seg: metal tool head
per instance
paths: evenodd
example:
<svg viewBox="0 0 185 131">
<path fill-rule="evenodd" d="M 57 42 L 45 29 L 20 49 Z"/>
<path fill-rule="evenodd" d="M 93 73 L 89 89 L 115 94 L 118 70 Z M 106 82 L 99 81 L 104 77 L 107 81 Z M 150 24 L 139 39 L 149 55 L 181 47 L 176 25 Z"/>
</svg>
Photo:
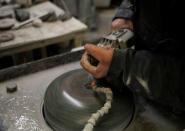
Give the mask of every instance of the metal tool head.
<svg viewBox="0 0 185 131">
<path fill-rule="evenodd" d="M 126 43 L 132 36 L 133 38 L 134 33 L 128 29 L 121 29 L 115 32 L 113 32 L 108 35 L 103 36 L 99 43 L 98 42 L 97 46 L 102 47 L 106 46 L 108 47 L 120 49 L 123 49 L 127 47 Z M 96 66 L 98 65 L 99 61 L 94 58 L 94 57 L 90 55 L 89 54 L 88 59 L 91 64 L 91 65 Z"/>
<path fill-rule="evenodd" d="M 112 48 L 116 48 L 121 49 L 125 47 L 126 47 L 126 43 L 129 39 L 133 37 L 134 33 L 128 29 L 120 29 L 120 30 L 113 32 L 108 35 L 104 35 L 101 40 L 99 44 L 97 45 L 100 46 L 108 46 Z"/>
</svg>

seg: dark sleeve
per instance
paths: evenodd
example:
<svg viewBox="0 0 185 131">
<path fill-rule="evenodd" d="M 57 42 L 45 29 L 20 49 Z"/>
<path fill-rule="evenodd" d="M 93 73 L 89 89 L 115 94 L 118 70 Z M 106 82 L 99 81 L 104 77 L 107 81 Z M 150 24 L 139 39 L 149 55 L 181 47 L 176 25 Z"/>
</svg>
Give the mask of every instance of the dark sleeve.
<svg viewBox="0 0 185 131">
<path fill-rule="evenodd" d="M 121 18 L 132 19 L 134 15 L 134 9 L 135 11 L 134 7 L 135 8 L 134 6 L 135 4 L 133 0 L 123 0 L 114 17 L 113 20 L 117 18 Z"/>
<path fill-rule="evenodd" d="M 184 90 L 185 84 L 184 80 L 185 76 L 185 72 L 184 68 L 185 64 L 185 57 L 179 58 L 169 56 L 165 55 L 156 54 L 149 51 L 144 50 L 135 52 L 135 50 L 129 48 L 120 50 L 115 48 L 112 61 L 106 80 L 110 83 L 111 87 L 118 89 L 123 89 L 124 84 L 136 94 L 141 95 L 166 107 L 178 113 L 185 112 L 185 103 Z"/>
<path fill-rule="evenodd" d="M 124 86 L 126 84 L 123 84 L 127 81 L 129 74 L 131 68 L 129 67 L 132 66 L 132 59 L 134 58 L 135 50 L 131 49 L 125 49 L 119 50 L 121 49 L 116 49 L 115 48 L 114 53 L 111 65 L 107 76 L 106 79 L 111 85 L 112 86 L 116 88 L 119 88 Z"/>
</svg>

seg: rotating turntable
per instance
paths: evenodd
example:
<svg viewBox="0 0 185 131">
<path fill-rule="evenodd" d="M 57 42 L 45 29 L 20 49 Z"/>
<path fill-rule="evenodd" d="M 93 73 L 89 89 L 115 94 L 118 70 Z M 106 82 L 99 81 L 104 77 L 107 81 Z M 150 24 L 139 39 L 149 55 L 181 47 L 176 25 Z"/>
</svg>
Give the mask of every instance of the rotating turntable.
<svg viewBox="0 0 185 131">
<path fill-rule="evenodd" d="M 59 131 L 63 130 L 68 131 L 66 130 L 73 131 L 82 130 L 87 121 L 91 115 L 91 114 L 95 112 L 103 106 L 105 101 L 105 97 L 101 94 L 95 94 L 92 90 L 88 89 L 84 86 L 88 80 L 88 73 L 81 69 L 77 69 L 79 70 L 74 70 L 64 74 L 55 79 L 49 86 L 45 94 L 44 101 L 44 113 L 45 119 L 52 129 Z M 98 122 L 94 129 L 96 131 L 121 131 L 125 129 L 131 121 L 134 111 L 134 106 L 131 91 L 123 94 L 115 93 L 114 98 L 110 112 L 101 118 Z"/>
<path fill-rule="evenodd" d="M 88 73 L 81 69 L 77 69 L 63 74 L 57 78 L 51 83 L 46 91 L 44 99 L 44 116 L 46 121 L 51 128 L 56 131 L 81 131 L 89 118 L 90 118 L 91 114 L 95 112 L 102 107 L 105 101 L 105 97 L 101 94 L 95 94 L 92 90 L 88 89 L 84 86 L 88 80 Z M 160 110 L 159 107 L 154 104 L 147 102 L 143 102 L 143 100 L 138 100 L 134 104 L 133 96 L 131 92 L 127 90 L 121 93 L 117 92 L 113 92 L 114 96 L 112 107 L 109 113 L 104 116 L 99 120 L 95 126 L 94 131 L 148 131 L 148 130 L 155 131 L 162 131 L 166 130 L 171 131 L 177 131 L 181 130 L 185 127 L 184 122 L 184 117 L 176 117 L 164 110 Z"/>
</svg>

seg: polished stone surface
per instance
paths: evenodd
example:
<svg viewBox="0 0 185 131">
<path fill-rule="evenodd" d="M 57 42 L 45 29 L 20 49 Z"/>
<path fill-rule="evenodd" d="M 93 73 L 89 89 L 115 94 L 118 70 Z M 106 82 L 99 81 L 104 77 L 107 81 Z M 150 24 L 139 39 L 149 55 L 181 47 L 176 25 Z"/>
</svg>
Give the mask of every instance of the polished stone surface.
<svg viewBox="0 0 185 131">
<path fill-rule="evenodd" d="M 64 74 L 55 79 L 49 86 L 46 92 L 44 100 L 44 108 L 45 118 L 49 125 L 55 130 L 73 131 L 82 130 L 87 121 L 91 115 L 91 114 L 95 112 L 102 107 L 105 102 L 105 98 L 103 94 L 95 94 L 91 89 L 87 89 L 84 85 L 88 80 L 88 73 L 81 69 L 77 69 L 79 70 L 74 70 Z M 134 110 L 134 106 L 132 96 L 130 92 L 126 92 L 121 94 L 114 92 L 114 95 L 112 107 L 109 113 L 99 120 L 96 125 L 94 131 L 120 131 L 126 128 L 131 120 L 133 115 Z"/>
</svg>

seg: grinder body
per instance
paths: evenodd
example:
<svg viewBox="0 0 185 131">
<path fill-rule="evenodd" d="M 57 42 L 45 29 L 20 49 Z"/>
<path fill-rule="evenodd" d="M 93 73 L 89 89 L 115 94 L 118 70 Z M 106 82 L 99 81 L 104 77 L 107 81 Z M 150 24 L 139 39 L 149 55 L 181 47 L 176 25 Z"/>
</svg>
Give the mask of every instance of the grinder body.
<svg viewBox="0 0 185 131">
<path fill-rule="evenodd" d="M 121 29 L 115 32 L 113 32 L 108 35 L 103 36 L 100 41 L 97 45 L 97 46 L 102 47 L 107 46 L 113 48 L 122 49 L 127 47 L 126 44 L 127 41 L 134 36 L 134 33 L 128 29 Z M 88 59 L 91 65 L 96 66 L 98 65 L 99 61 L 92 56 L 90 55 L 88 55 Z"/>
</svg>

